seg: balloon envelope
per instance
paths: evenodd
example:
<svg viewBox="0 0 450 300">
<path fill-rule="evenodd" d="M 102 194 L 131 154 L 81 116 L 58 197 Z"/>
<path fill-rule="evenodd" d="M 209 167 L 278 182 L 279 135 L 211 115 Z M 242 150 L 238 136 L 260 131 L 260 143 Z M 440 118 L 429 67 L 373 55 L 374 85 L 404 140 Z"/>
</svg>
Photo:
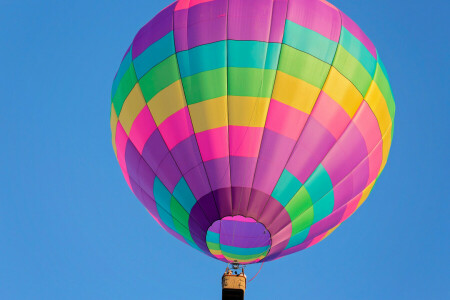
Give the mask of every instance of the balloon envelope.
<svg viewBox="0 0 450 300">
<path fill-rule="evenodd" d="M 123 59 L 113 83 L 112 93 L 111 122 L 113 147 L 126 180 L 133 192 L 160 225 L 179 240 L 219 260 L 246 263 L 273 260 L 316 244 L 330 234 L 364 202 L 385 165 L 391 144 L 395 106 L 386 71 L 373 44 L 352 20 L 332 5 L 321 0 L 180 0 L 165 8 L 138 32 Z"/>
</svg>

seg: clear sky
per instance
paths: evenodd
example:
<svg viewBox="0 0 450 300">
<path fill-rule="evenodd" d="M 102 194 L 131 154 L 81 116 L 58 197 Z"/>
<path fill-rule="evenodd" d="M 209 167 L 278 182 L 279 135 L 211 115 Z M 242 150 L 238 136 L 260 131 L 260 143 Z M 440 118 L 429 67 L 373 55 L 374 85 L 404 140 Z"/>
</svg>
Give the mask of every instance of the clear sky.
<svg viewBox="0 0 450 300">
<path fill-rule="evenodd" d="M 172 0 L 94 1 L 30 1 L 0 0 L 0 102 L 3 109 L 0 118 L 1 133 L 0 178 L 0 299 L 193 299 L 193 293 L 200 293 L 202 299 L 220 299 L 220 279 L 226 264 L 214 260 L 181 243 L 160 228 L 130 191 L 122 175 L 111 146 L 109 124 L 111 83 L 121 59 L 136 32 Z M 375 44 L 388 71 L 397 106 L 394 139 L 388 163 L 367 202 L 329 238 L 309 249 L 264 265 L 258 277 L 248 285 L 247 299 L 450 299 L 449 222 L 449 132 L 449 44 L 448 1 L 387 0 L 359 1 L 334 0 L 334 4 L 357 22 Z M 259 269 L 258 265 L 246 269 L 250 277 Z"/>
</svg>

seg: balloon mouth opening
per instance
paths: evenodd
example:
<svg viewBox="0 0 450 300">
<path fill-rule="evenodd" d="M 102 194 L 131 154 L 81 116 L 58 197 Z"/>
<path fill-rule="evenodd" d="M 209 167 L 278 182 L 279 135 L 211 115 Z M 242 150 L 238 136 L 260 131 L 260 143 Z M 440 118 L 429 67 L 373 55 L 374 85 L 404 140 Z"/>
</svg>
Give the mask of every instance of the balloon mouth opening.
<svg viewBox="0 0 450 300">
<path fill-rule="evenodd" d="M 220 260 L 227 262 L 237 262 L 241 264 L 249 264 L 258 262 L 267 256 L 271 247 L 271 237 L 270 233 L 265 226 L 252 218 L 241 216 L 227 216 L 214 222 L 208 229 L 206 237 L 206 242 L 209 250 L 213 256 Z"/>
</svg>

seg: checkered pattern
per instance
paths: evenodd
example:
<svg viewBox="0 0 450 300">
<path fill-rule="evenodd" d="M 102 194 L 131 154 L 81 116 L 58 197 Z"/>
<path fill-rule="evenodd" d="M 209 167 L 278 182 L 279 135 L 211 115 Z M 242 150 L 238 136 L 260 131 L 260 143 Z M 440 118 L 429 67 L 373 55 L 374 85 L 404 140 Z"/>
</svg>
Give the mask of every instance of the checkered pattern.
<svg viewBox="0 0 450 300">
<path fill-rule="evenodd" d="M 111 114 L 112 142 L 120 166 L 127 182 L 136 196 L 160 225 L 173 236 L 212 257 L 225 261 L 248 263 L 273 260 L 316 244 L 330 234 L 364 202 L 386 163 L 392 139 L 395 105 L 385 69 L 372 43 L 355 23 L 335 7 L 323 0 L 179 0 L 163 10 L 139 31 L 125 55 L 113 83 Z"/>
</svg>

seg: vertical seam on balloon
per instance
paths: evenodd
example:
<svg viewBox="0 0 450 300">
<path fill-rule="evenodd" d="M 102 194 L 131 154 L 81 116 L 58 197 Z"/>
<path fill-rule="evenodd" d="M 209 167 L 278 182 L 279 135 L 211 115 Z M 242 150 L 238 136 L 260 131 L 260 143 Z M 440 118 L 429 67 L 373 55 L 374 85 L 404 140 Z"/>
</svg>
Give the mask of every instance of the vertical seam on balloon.
<svg viewBox="0 0 450 300">
<path fill-rule="evenodd" d="M 259 161 L 261 148 L 264 137 L 265 127 L 267 122 L 267 118 L 270 107 L 271 100 L 272 98 L 277 76 L 278 67 L 281 59 L 281 52 L 285 31 L 285 24 L 283 30 L 283 34 L 281 38 L 280 49 L 278 56 L 277 67 L 276 65 L 274 80 L 272 87 L 272 91 L 270 97 L 264 125 L 262 128 L 262 134 L 259 147 L 254 170 L 251 187 L 250 188 L 250 193 L 248 197 L 247 208 L 244 210 L 247 215 L 251 199 L 251 195 L 253 194 L 253 187 L 255 179 L 256 172 L 258 168 L 258 163 Z M 267 60 L 267 54 L 270 43 L 270 36 L 272 31 L 273 15 L 274 6 L 276 1 L 272 1 L 272 6 L 271 19 L 269 31 L 268 35 L 268 40 L 266 54 L 266 59 L 265 64 Z M 287 14 L 288 15 L 289 0 L 287 0 L 286 5 L 286 11 L 284 21 L 286 25 Z M 257 221 L 259 216 L 255 216 Z M 241 201 L 243 199 L 240 199 L 240 203 Z M 265 227 L 268 229 L 268 226 Z"/>
<path fill-rule="evenodd" d="M 172 24 L 174 35 L 174 40 L 173 40 L 175 48 L 175 57 L 177 64 L 177 68 L 181 83 L 184 97 L 186 104 L 187 109 L 193 130 L 194 127 L 190 113 L 189 105 L 188 105 L 184 88 L 184 84 L 182 78 L 178 60 L 176 45 L 175 40 L 175 7 L 173 13 L 173 17 Z M 201 155 L 196 134 L 195 129 L 193 134 L 196 140 L 197 146 L 202 162 L 203 168 L 205 172 L 205 175 L 208 181 L 209 187 L 210 185 L 211 194 L 214 200 L 214 205 L 217 211 L 219 216 L 220 216 L 219 210 L 218 210 L 211 184 L 206 169 L 203 159 Z M 188 7 L 186 15 L 186 36 L 188 42 L 188 33 L 187 29 L 189 17 L 190 7 L 190 0 L 188 0 Z M 207 214 L 203 210 L 202 206 L 198 203 L 207 220 L 210 222 L 214 223 L 215 220 L 210 220 Z M 205 246 L 206 244 L 206 235 L 205 237 Z M 197 203 L 201 199 L 197 199 Z M 188 47 L 189 49 L 189 44 Z"/>
<path fill-rule="evenodd" d="M 317 203 L 324 198 L 331 192 L 335 189 L 333 188 L 336 187 L 352 174 L 352 172 L 362 164 L 365 160 L 369 158 L 371 154 L 375 151 L 377 147 L 383 140 L 383 139 L 389 131 L 390 129 L 388 128 L 380 139 L 374 147 L 357 165 L 349 172 L 330 190 L 323 196 L 319 199 L 313 203 L 313 205 Z M 368 184 L 351 199 L 345 203 L 343 204 L 333 211 L 334 212 L 346 205 L 346 204 L 352 200 L 366 189 L 373 182 L 377 180 L 375 178 L 373 181 Z M 307 210 L 306 210 L 292 220 L 292 222 L 301 217 Z M 279 231 L 280 233 L 286 226 Z M 317 223 L 317 222 L 313 224 L 312 223 L 310 227 L 315 224 Z M 277 244 L 277 245 L 281 243 L 281 242 Z"/>
<path fill-rule="evenodd" d="M 178 166 L 178 165 L 171 152 L 165 140 L 163 139 L 164 142 L 168 150 L 168 153 L 164 156 L 170 155 L 175 163 L 180 173 L 182 178 L 184 177 L 181 171 Z M 141 158 L 148 166 L 153 172 L 155 175 L 155 177 L 157 177 L 156 172 L 158 170 L 153 170 L 145 159 L 145 158 L 141 156 Z M 165 184 L 161 181 L 161 182 L 166 188 L 170 193 L 173 198 L 178 202 L 183 209 L 185 208 L 181 205 L 181 204 L 176 198 L 169 190 Z M 168 214 L 174 218 L 181 224 L 181 222 L 170 213 L 165 210 Z M 133 178 L 133 179 L 138 185 L 143 190 L 140 184 L 137 180 Z M 144 97 L 141 89 L 139 85 L 139 90 L 142 97 L 144 98 Z M 155 131 L 157 130 L 160 134 L 162 138 L 162 135 L 158 127 L 156 127 Z M 199 226 L 199 228 L 201 228 L 200 223 L 197 222 L 197 220 L 193 219 Z M 191 234 L 192 236 L 193 231 L 190 230 L 190 228 L 186 228 Z M 146 106 L 149 111 L 149 112 L 152 116 L 152 114 L 146 102 Z M 133 145 L 136 149 L 136 147 L 129 137 L 128 137 L 130 141 Z M 133 70 L 134 68 L 134 60 L 132 60 L 131 63 L 133 66 Z M 208 221 L 209 221 L 208 217 L 206 215 L 202 210 L 203 213 Z M 137 79 L 137 75 L 135 70 L 134 69 L 134 73 Z M 137 80 L 137 82 L 135 86 L 139 84 L 139 80 Z M 199 239 L 200 240 L 202 239 L 196 234 L 195 234 Z M 156 204 L 157 203 L 158 203 L 155 198 L 154 200 Z M 190 219 L 190 213 L 188 213 Z M 180 81 L 181 79 L 181 74 L 180 76 Z M 188 212 L 185 209 L 186 213 Z M 131 177 L 130 174 L 129 177 Z M 160 207 L 162 207 L 161 204 Z M 201 206 L 200 209 L 202 209 Z M 174 30 L 174 25 L 173 28 Z M 175 55 L 176 57 L 176 52 Z"/>
<path fill-rule="evenodd" d="M 370 157 L 370 156 L 383 141 L 384 138 L 389 131 L 390 130 L 389 126 L 393 127 L 392 126 L 392 121 L 391 123 L 388 127 L 388 131 L 387 129 L 382 135 L 380 139 L 370 152 L 368 150 L 368 154 L 350 171 L 330 190 L 323 196 L 319 199 L 313 203 L 313 205 L 317 203 L 331 192 L 336 187 L 344 180 L 350 175 L 351 175 L 354 170 L 361 165 L 364 161 Z M 324 157 L 319 164 L 319 165 L 325 160 L 327 156 L 332 150 L 338 142 L 341 137 L 342 137 L 352 123 L 352 121 L 356 115 L 357 115 L 365 101 L 363 98 L 363 100 L 359 106 L 357 111 L 353 117 L 347 125 L 345 129 L 344 129 L 339 137 Z M 291 220 L 291 223 L 303 215 L 306 211 L 295 217 L 294 220 Z M 333 211 L 339 210 L 337 209 L 341 208 L 344 204 L 345 206 L 349 201 L 353 200 L 351 199 Z M 366 182 L 366 185 L 363 190 L 368 186 L 374 181 L 377 179 L 374 179 L 373 181 L 368 184 Z M 280 215 L 278 215 L 272 220 L 276 220 L 276 219 Z M 286 226 L 279 231 L 280 233 Z M 294 198 L 291 198 L 291 199 L 286 206 L 290 203 L 289 202 Z M 365 94 L 367 95 L 368 90 Z M 382 170 L 380 169 L 379 174 Z M 305 182 L 309 179 L 310 175 L 306 181 Z M 380 124 L 377 121 L 378 125 Z"/>
<path fill-rule="evenodd" d="M 315 101 L 312 109 L 315 109 L 314 108 L 325 84 L 328 79 L 337 53 L 339 42 L 339 40 L 338 40 L 332 62 L 331 61 L 330 68 L 319 93 Z M 311 113 L 309 114 L 300 134 L 289 156 L 283 169 L 283 171 L 286 167 L 291 158 L 294 151 L 299 141 L 310 118 L 312 111 L 311 109 Z M 274 221 L 279 217 L 288 204 L 286 204 L 280 212 L 272 220 L 272 221 L 268 227 L 269 228 L 270 228 Z M 339 39 L 340 39 L 342 31 L 342 16 L 339 9 L 335 9 L 338 11 L 340 18 L 340 26 Z M 276 186 L 276 183 L 275 186 L 271 193 L 270 192 L 269 198 L 260 213 L 259 217 L 262 215 L 270 199 L 272 193 Z M 290 224 L 292 224 L 292 219 L 288 225 L 287 225 L 282 229 L 277 232 L 280 232 Z M 281 177 L 278 177 L 278 181 L 279 179 Z M 269 253 L 268 257 L 270 255 L 270 251 Z"/>
</svg>

